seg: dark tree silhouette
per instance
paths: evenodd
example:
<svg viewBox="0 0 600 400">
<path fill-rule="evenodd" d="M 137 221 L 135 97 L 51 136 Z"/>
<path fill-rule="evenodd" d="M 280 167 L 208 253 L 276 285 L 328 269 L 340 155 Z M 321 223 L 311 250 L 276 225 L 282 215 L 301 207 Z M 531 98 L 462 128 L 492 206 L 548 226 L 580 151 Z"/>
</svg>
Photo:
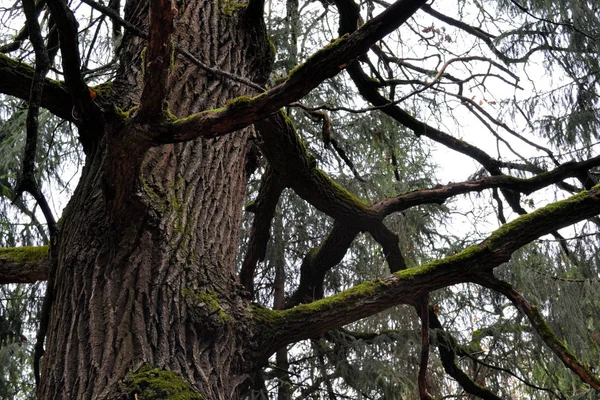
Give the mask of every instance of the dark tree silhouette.
<svg viewBox="0 0 600 400">
<path fill-rule="evenodd" d="M 78 40 L 84 16 L 65 0 L 23 0 L 19 12 L 27 21 L 20 34 L 3 46 L 0 56 L 0 92 L 27 105 L 21 169 L 9 195 L 17 207 L 26 193 L 32 196 L 46 219 L 48 247 L 3 249 L 0 255 L 0 283 L 48 281 L 34 358 L 38 399 L 190 398 L 229 399 L 258 396 L 265 378 L 260 373 L 276 352 L 280 399 L 291 396 L 286 346 L 307 339 L 328 338 L 334 347 L 356 334 L 340 328 L 400 304 L 413 306 L 422 322 L 416 387 L 421 399 L 433 398 L 429 363 L 430 351 L 436 348 L 444 371 L 468 393 L 488 400 L 501 397 L 458 363 L 458 357 L 473 356 L 446 331 L 428 294 L 457 284 L 474 283 L 510 300 L 555 356 L 583 382 L 600 392 L 599 372 L 576 357 L 546 321 L 548 309 L 537 306 L 514 286 L 493 273 L 517 251 L 548 233 L 560 239 L 558 229 L 589 220 L 592 228 L 600 211 L 600 191 L 593 174 L 600 161 L 592 152 L 567 163 L 547 150 L 553 165 L 503 161 L 423 120 L 403 107 L 403 100 L 456 84 L 455 98 L 489 123 L 499 121 L 461 91 L 465 80 L 449 74 L 452 63 L 482 62 L 509 78 L 518 56 L 498 45 L 499 36 L 440 13 L 423 0 L 399 0 L 392 4 L 376 1 L 382 12 L 364 21 L 358 5 L 348 0 L 325 1 L 323 7 L 336 10 L 340 36 L 295 67 L 287 76 L 274 80 L 275 51 L 264 23 L 264 0 L 159 0 L 100 3 L 82 0 L 110 24 L 115 46 L 115 76 L 98 86 L 90 83 L 88 61 Z M 470 181 L 410 188 L 371 203 L 363 201 L 329 177 L 301 139 L 283 107 L 296 107 L 323 124 L 323 139 L 360 182 L 361 178 L 344 147 L 332 134 L 334 105 L 314 109 L 296 102 L 342 71 L 381 118 L 389 118 L 418 137 L 428 138 L 477 161 L 484 172 Z M 384 220 L 420 206 L 445 203 L 448 199 L 473 192 L 494 192 L 501 227 L 484 239 L 427 262 L 411 257 L 397 234 Z M 286 229 L 274 223 L 277 205 L 286 188 L 335 221 L 320 245 L 305 253 L 296 284 L 286 281 L 284 269 L 275 270 L 273 303 L 257 304 L 257 269 L 265 257 L 270 237 Z M 41 188 L 39 136 L 41 108 L 75 126 L 85 159 L 79 182 L 58 223 Z M 485 55 L 457 55 L 430 72 L 394 55 L 383 40 L 412 18 L 418 10 L 483 42 L 497 61 Z M 367 232 L 379 246 L 390 270 L 387 277 L 354 285 L 334 294 L 324 285 L 360 233 Z M 248 177 L 263 171 L 257 196 L 247 209 L 255 215 L 238 271 L 236 267 Z M 527 213 L 520 197 L 553 186 L 570 196 Z M 550 42 L 548 30 L 526 34 L 548 41 L 530 53 L 571 50 Z M 416 80 L 398 73 L 385 77 L 378 71 L 382 64 L 411 70 L 422 77 Z M 311 384 L 323 384 L 330 398 L 335 398 L 336 376 L 324 374 Z M 450 40 L 434 25 L 415 32 L 435 41 Z M 399 182 L 402 156 L 392 150 L 387 159 Z M 27 41 L 34 53 L 22 59 L 9 57 Z M 287 22 L 299 20 L 298 3 L 288 2 Z M 516 15 L 535 15 L 536 9 L 511 6 Z M 330 357 L 324 345 L 314 342 L 321 362 Z M 288 61 L 297 59 L 297 47 L 287 47 Z M 504 202 L 515 216 L 510 222 L 504 217 Z M 584 34 L 561 20 L 572 35 Z M 62 81 L 47 78 L 59 70 Z M 403 98 L 400 87 L 414 88 Z M 287 31 L 297 44 L 297 31 Z M 552 22 L 542 15 L 536 23 Z M 308 386 L 301 397 L 312 393 Z"/>
</svg>

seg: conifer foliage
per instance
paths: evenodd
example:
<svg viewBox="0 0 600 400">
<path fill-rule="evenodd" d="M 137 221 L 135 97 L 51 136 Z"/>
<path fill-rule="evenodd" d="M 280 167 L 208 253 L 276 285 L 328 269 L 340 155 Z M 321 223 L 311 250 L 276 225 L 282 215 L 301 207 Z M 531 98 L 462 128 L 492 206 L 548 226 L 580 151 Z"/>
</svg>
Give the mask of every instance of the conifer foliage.
<svg viewBox="0 0 600 400">
<path fill-rule="evenodd" d="M 441 1 L 265 0 L 0 0 L 0 398 L 27 399 L 442 399 L 596 399 L 600 393 L 600 122 L 599 113 L 600 4 L 596 1 L 476 0 Z"/>
</svg>

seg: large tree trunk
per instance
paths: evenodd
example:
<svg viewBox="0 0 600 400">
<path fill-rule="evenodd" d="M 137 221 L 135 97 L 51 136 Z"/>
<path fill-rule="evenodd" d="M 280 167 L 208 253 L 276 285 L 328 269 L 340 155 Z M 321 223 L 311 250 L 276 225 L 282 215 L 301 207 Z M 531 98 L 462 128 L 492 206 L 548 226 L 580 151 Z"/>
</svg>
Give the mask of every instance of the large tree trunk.
<svg viewBox="0 0 600 400">
<path fill-rule="evenodd" d="M 249 129 L 220 138 L 150 148 L 136 145 L 135 137 L 143 126 L 114 118 L 106 124 L 103 136 L 89 154 L 81 181 L 64 215 L 59 245 L 54 249 L 58 261 L 52 282 L 54 297 L 38 397 L 44 399 L 105 399 L 118 397 L 125 387 L 140 392 L 145 384 L 136 386 L 127 375 L 142 368 L 166 369 L 172 371 L 191 384 L 193 390 L 210 399 L 236 399 L 257 364 L 244 353 L 251 329 L 247 324 L 247 304 L 235 273 L 235 260 L 245 187 L 244 167 L 249 137 L 254 133 Z M 193 0 L 178 4 L 173 40 L 197 55 L 205 63 L 260 83 L 266 80 L 272 56 L 260 24 L 245 19 L 243 3 L 211 0 Z M 249 89 L 237 83 L 222 81 L 177 56 L 171 73 L 168 98 L 170 111 L 179 117 L 224 104 L 227 100 L 247 93 Z M 125 110 L 139 102 L 143 72 L 145 40 L 129 36 L 125 38 L 121 57 L 123 68 L 114 88 L 114 97 Z M 126 18 L 141 26 L 147 26 L 148 7 L 145 1 L 126 7 Z"/>
</svg>

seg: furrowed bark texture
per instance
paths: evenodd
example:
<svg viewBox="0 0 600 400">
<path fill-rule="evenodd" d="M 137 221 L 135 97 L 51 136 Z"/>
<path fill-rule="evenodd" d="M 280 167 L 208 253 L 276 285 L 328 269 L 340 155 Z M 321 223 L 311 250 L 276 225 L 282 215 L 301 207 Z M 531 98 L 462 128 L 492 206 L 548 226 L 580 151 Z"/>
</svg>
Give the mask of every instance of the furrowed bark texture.
<svg viewBox="0 0 600 400">
<path fill-rule="evenodd" d="M 250 128 L 222 138 L 149 148 L 136 140 L 148 127 L 132 113 L 128 121 L 108 116 L 104 133 L 93 156 L 88 159 L 81 181 L 65 213 L 59 245 L 59 259 L 53 282 L 55 295 L 38 397 L 42 399 L 113 399 L 124 395 L 120 384 L 129 372 L 143 365 L 173 371 L 185 381 L 193 382 L 191 389 L 210 399 L 237 399 L 242 384 L 247 380 L 253 360 L 244 360 L 240 345 L 249 332 L 245 322 L 247 313 L 235 275 L 235 259 L 245 186 L 244 165 Z M 241 2 L 232 10 L 225 9 L 224 2 L 194 0 L 177 4 L 173 39 L 209 64 L 260 83 L 265 81 L 272 54 L 261 30 L 244 20 Z M 176 58 L 169 78 L 167 99 L 170 111 L 179 117 L 222 105 L 229 99 L 249 93 L 246 87 L 209 76 L 181 58 Z M 114 86 L 113 98 L 120 99 L 120 108 L 127 110 L 140 102 L 144 69 L 144 40 L 130 36 L 125 38 L 120 79 Z M 133 2 L 126 7 L 126 19 L 147 28 L 148 2 Z"/>
</svg>

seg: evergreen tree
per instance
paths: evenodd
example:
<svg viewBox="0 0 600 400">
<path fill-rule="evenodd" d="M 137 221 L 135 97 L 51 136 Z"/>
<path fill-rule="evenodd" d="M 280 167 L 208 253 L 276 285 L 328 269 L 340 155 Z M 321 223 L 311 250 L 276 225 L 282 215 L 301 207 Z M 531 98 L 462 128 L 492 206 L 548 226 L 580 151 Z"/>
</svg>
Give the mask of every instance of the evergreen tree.
<svg viewBox="0 0 600 400">
<path fill-rule="evenodd" d="M 343 399 L 520 398 L 595 399 L 600 391 L 600 312 L 598 102 L 599 3 L 571 1 L 426 2 L 422 0 L 286 2 L 189 0 L 109 1 L 24 0 L 3 6 L 0 33 L 0 297 L 0 397 L 52 399 L 180 398 L 191 399 Z"/>
</svg>

